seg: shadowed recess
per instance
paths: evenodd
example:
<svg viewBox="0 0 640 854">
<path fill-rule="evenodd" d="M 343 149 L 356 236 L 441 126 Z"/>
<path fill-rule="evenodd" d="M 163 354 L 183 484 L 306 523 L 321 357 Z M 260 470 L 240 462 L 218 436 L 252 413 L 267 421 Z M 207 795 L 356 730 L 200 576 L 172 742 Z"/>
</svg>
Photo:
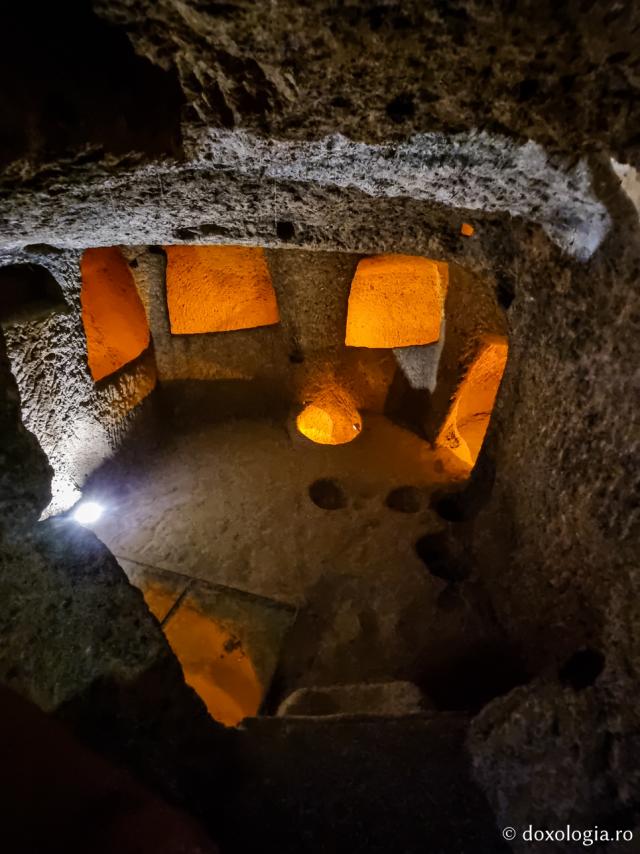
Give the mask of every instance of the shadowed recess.
<svg viewBox="0 0 640 854">
<path fill-rule="evenodd" d="M 51 273 L 39 264 L 13 264 L 0 268 L 0 323 L 40 319 L 53 313 L 66 311 L 68 307 L 64 299 L 61 288 Z"/>
</svg>

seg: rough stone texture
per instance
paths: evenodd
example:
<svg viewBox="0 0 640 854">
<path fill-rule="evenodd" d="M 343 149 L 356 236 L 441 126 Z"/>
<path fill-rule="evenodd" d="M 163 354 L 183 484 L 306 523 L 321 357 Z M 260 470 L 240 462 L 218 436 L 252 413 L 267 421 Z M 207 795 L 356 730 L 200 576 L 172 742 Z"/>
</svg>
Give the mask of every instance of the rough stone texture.
<svg viewBox="0 0 640 854">
<path fill-rule="evenodd" d="M 634 167 L 617 163 L 613 158 L 611 164 L 616 174 L 621 180 L 622 184 L 622 188 L 627 194 L 638 211 L 640 212 L 640 176 L 638 172 Z"/>
<path fill-rule="evenodd" d="M 71 521 L 52 520 L 36 526 L 30 539 L 7 543 L 2 558 L 2 598 L 6 605 L 2 619 L 2 678 L 48 713 L 86 690 L 97 677 L 108 676 L 117 681 L 130 682 L 141 676 L 166 650 L 152 620 L 142 621 L 135 636 L 122 630 L 130 622 L 130 610 L 140 610 L 140 594 L 129 585 L 115 561 L 93 534 Z M 65 554 L 82 556 L 65 560 Z"/>
<path fill-rule="evenodd" d="M 239 125 L 281 136 L 321 135 L 338 124 L 351 137 L 381 140 L 426 126 L 447 130 L 477 126 L 506 128 L 524 139 L 531 137 L 552 148 L 571 151 L 586 144 L 621 152 L 619 160 L 636 151 L 635 129 L 640 121 L 633 103 L 638 84 L 633 63 L 638 51 L 632 35 L 639 22 L 635 6 L 572 2 L 555 15 L 529 2 L 489 6 L 468 2 L 426 6 L 418 2 L 337 6 L 324 1 L 305 8 L 291 2 L 207 6 L 196 2 L 181 5 L 172 0 L 157 4 L 101 1 L 96 6 L 103 16 L 126 25 L 136 48 L 165 68 L 176 67 L 186 95 L 200 118 L 214 125 Z"/>
<path fill-rule="evenodd" d="M 186 687 L 179 667 L 157 623 L 146 608 L 141 593 L 132 586 L 104 545 L 90 532 L 67 520 L 47 520 L 28 530 L 16 531 L 4 538 L 0 561 L 0 598 L 4 604 L 0 617 L 0 681 L 49 713 L 57 714 L 84 740 L 100 752 L 129 765 L 170 796 L 181 800 L 195 799 L 191 805 L 196 808 L 205 794 L 195 786 L 200 770 L 200 752 L 207 749 L 212 757 L 220 752 L 218 731 L 197 696 Z"/>
<path fill-rule="evenodd" d="M 51 469 L 35 437 L 22 424 L 19 393 L 6 356 L 4 339 L 0 331 L 0 538 L 8 530 L 15 526 L 27 525 L 36 520 L 50 499 L 50 481 Z"/>
<path fill-rule="evenodd" d="M 637 647 L 637 388 L 640 245 L 637 213 L 611 177 L 609 161 L 640 166 L 638 7 L 631 3 L 571 2 L 552 9 L 534 3 L 265 4 L 103 2 L 98 6 L 103 17 L 118 24 L 116 50 L 104 50 L 107 28 L 91 18 L 97 57 L 80 89 L 91 92 L 97 123 L 81 98 L 71 98 L 73 121 L 59 122 L 60 94 L 76 56 L 64 8 L 32 18 L 34 49 L 26 53 L 11 24 L 4 33 L 11 50 L 2 52 L 6 79 L 25 76 L 30 85 L 17 87 L 2 113 L 14 119 L 3 145 L 1 241 L 9 264 L 24 244 L 49 242 L 65 246 L 223 241 L 363 252 L 413 252 L 453 263 L 486 280 L 509 304 L 510 360 L 462 521 L 452 525 L 474 568 L 470 579 L 488 599 L 507 646 L 515 647 L 538 680 L 486 708 L 474 723 L 474 769 L 501 820 L 566 823 L 567 813 L 584 826 L 640 811 L 635 700 L 640 662 Z M 307 825 L 322 840 L 331 829 L 323 794 L 334 791 L 343 810 L 342 778 L 355 790 L 349 767 L 337 775 L 335 756 L 306 740 L 293 768 L 303 774 L 307 756 L 324 767 L 327 786 L 304 801 L 304 779 L 287 802 L 277 784 L 270 803 L 245 787 L 278 765 L 257 761 L 234 792 L 258 811 L 265 802 L 264 827 L 276 812 L 319 816 Z M 388 827 L 407 827 L 422 810 L 411 805 L 408 815 L 385 811 L 372 835 L 347 811 L 361 837 L 387 850 L 400 847 Z M 567 675 L 567 661 L 587 646 L 604 657 L 602 674 L 579 690 Z M 386 763 L 384 785 L 365 805 L 392 809 L 416 791 L 399 768 L 402 789 L 390 798 Z M 118 64 L 135 71 L 132 102 L 120 84 L 106 101 L 99 85 Z M 149 123 L 153 133 L 135 132 L 135 107 L 142 103 L 166 104 L 165 122 Z M 132 44 L 164 69 L 141 65 Z M 461 220 L 474 225 L 474 238 L 459 237 Z M 31 102 L 44 76 L 56 83 Z M 443 815 L 463 799 L 452 796 L 437 813 Z M 457 850 L 482 850 L 483 844 L 464 844 Z M 296 839 L 291 851 L 309 848 Z"/>
<path fill-rule="evenodd" d="M 638 446 L 637 405 L 640 328 L 637 277 L 640 261 L 640 225 L 628 199 L 609 195 L 616 228 L 589 265 L 560 265 L 552 250 L 540 244 L 533 246 L 537 265 L 521 271 L 516 299 L 509 312 L 512 350 L 480 470 L 494 480 L 490 498 L 472 522 L 463 524 L 461 534 L 492 596 L 497 617 L 534 671 L 556 670 L 585 646 L 603 656 L 604 672 L 594 685 L 574 694 L 557 680 L 535 684 L 486 708 L 477 720 L 472 746 L 476 771 L 501 819 L 515 825 L 529 816 L 549 825 L 571 816 L 591 824 L 613 818 L 617 812 L 634 816 L 640 803 L 640 782 L 627 763 L 637 753 L 638 719 L 633 698 L 640 668 L 637 616 L 637 547 L 640 530 L 637 470 Z M 547 779 L 557 781 L 542 791 L 536 782 L 536 769 L 544 768 Z"/>
<path fill-rule="evenodd" d="M 259 843 L 262 851 L 296 854 L 303 851 L 381 854 L 396 851 L 405 854 L 480 852 L 500 854 L 509 850 L 493 826 L 493 819 L 480 792 L 469 780 L 469 761 L 463 745 L 468 719 L 458 715 L 414 716 L 391 718 L 266 718 L 246 721 L 244 729 L 236 735 L 238 772 L 228 790 L 228 798 L 218 836 L 222 849 L 230 854 L 251 850 L 256 843 L 255 828 L 260 828 Z"/>
<path fill-rule="evenodd" d="M 444 312 L 440 326 L 438 341 L 432 344 L 402 348 L 394 348 L 394 354 L 403 373 L 412 388 L 420 390 L 427 390 L 433 393 L 437 383 L 438 368 L 446 336 L 446 320 Z"/>
<path fill-rule="evenodd" d="M 487 335 L 507 335 L 506 317 L 496 302 L 496 292 L 484 281 L 454 264 L 450 266 L 449 286 L 445 303 L 445 316 L 446 324 L 443 341 L 439 342 L 441 350 L 438 360 L 435 387 L 423 407 L 423 424 L 429 440 L 434 441 L 443 425 L 456 391 L 477 349 L 478 340 Z"/>
<path fill-rule="evenodd" d="M 162 255 L 139 246 L 125 250 L 133 266 L 133 273 L 144 302 L 152 332 L 158 377 L 162 381 L 187 380 L 226 381 L 240 389 L 243 384 L 247 395 L 269 396 L 272 408 L 277 400 L 284 407 L 301 403 L 337 385 L 349 393 L 358 407 L 375 412 L 382 412 L 388 389 L 397 367 L 391 351 L 344 347 L 346 314 L 349 290 L 359 255 L 289 250 L 268 250 L 267 259 L 278 302 L 280 321 L 277 325 L 215 334 L 176 335 L 171 333 L 166 305 L 165 261 Z"/>
<path fill-rule="evenodd" d="M 337 447 L 317 445 L 287 430 L 283 417 L 242 417 L 210 405 L 210 396 L 190 407 L 191 387 L 183 389 L 161 387 L 141 411 L 138 428 L 114 459 L 104 464 L 87 483 L 85 497 L 101 502 L 107 510 L 92 528 L 116 556 L 298 606 L 301 610 L 283 647 L 269 709 L 295 688 L 358 681 L 413 680 L 433 691 L 440 707 L 468 708 L 514 683 L 498 675 L 510 654 L 493 622 L 481 589 L 472 584 L 451 584 L 432 575 L 413 548 L 420 536 L 440 529 L 443 523 L 426 508 L 434 484 L 449 484 L 464 468 L 448 451 L 434 452 L 424 440 L 378 416 L 369 416 L 357 441 Z M 423 500 L 414 513 L 401 513 L 386 504 L 390 489 L 403 487 Z M 338 477 L 341 500 L 315 502 L 309 488 L 319 480 Z"/>
<path fill-rule="evenodd" d="M 397 247 L 394 243 L 408 237 L 400 225 L 379 214 L 373 222 L 359 213 L 346 232 L 344 212 L 331 216 L 328 206 L 337 192 L 349 191 L 339 205 L 344 209 L 349 193 L 369 199 L 410 198 L 458 211 L 451 230 L 457 235 L 462 221 L 481 221 L 496 213 L 509 214 L 542 226 L 563 249 L 579 258 L 588 258 L 598 247 L 611 225 L 605 209 L 593 193 L 588 165 L 583 159 L 570 173 L 555 166 L 535 144 L 518 147 L 506 138 L 425 136 L 384 147 L 331 139 L 316 143 L 265 143 L 239 132 L 196 141 L 186 163 L 161 161 L 144 167 L 73 166 L 66 175 L 37 175 L 30 190 L 8 178 L 3 191 L 11 196 L 11 216 L 0 222 L 0 244 L 16 249 L 28 241 L 48 241 L 67 247 L 134 243 L 247 242 L 260 245 L 309 244 L 328 249 L 336 243 L 354 252 Z M 58 204 L 64 199 L 65 213 L 52 224 L 51 193 Z M 294 237 L 282 237 L 281 222 L 291 225 Z M 119 217 L 127 209 L 131 215 Z"/>
<path fill-rule="evenodd" d="M 18 321 L 4 326 L 8 357 L 20 391 L 22 416 L 27 427 L 34 433 L 54 470 L 51 501 L 46 514 L 63 511 L 76 501 L 87 475 L 112 453 L 126 431 L 129 413 L 155 386 L 155 367 L 151 353 L 147 352 L 112 376 L 95 384 L 88 368 L 85 336 L 81 317 L 79 252 L 53 253 L 43 246 L 11 256 L 25 262 L 37 261 L 50 270 L 61 287 L 68 309 L 39 319 Z M 1 265 L 7 256 L 0 256 Z"/>
<path fill-rule="evenodd" d="M 277 711 L 277 716 L 307 716 L 352 715 L 357 714 L 386 716 L 416 714 L 428 710 L 432 705 L 417 686 L 409 682 L 398 682 L 343 685 L 303 688 L 294 692 L 283 701 Z"/>
<path fill-rule="evenodd" d="M 86 749 L 59 723 L 13 692 L 0 685 L 0 750 L 2 754 L 0 773 L 0 793 L 3 805 L 3 846 L 14 854 L 32 854 L 36 852 L 64 852 L 70 854 L 156 854 L 160 850 L 167 854 L 218 854 L 218 850 L 204 832 L 190 817 L 154 796 L 127 772 Z"/>
<path fill-rule="evenodd" d="M 4 185 L 9 188 L 30 177 L 29 193 L 38 193 L 38 211 L 22 188 L 14 197 L 5 225 L 4 242 L 52 240 L 63 244 L 172 242 L 196 237 L 246 239 L 253 231 L 258 243 L 289 238 L 322 241 L 329 217 L 302 197 L 314 194 L 308 183 L 330 195 L 335 188 L 354 188 L 366 195 L 411 197 L 464 209 L 507 212 L 542 224 L 567 250 L 589 255 L 607 230 L 606 211 L 593 195 L 585 162 L 573 163 L 576 151 L 610 148 L 621 163 L 638 157 L 631 104 L 637 84 L 637 50 L 631 37 L 638 13 L 629 5 L 605 11 L 601 4 L 575 3 L 553 16 L 522 2 L 509 9 L 443 4 L 425 9 L 418 3 L 337 7 L 322 3 L 306 9 L 291 3 L 213 6 L 194 3 L 135 4 L 125 1 L 96 4 L 102 16 L 125 27 L 134 46 L 164 68 L 167 86 L 178 76 L 189 105 L 183 112 L 184 162 L 166 160 L 148 168 L 140 155 L 170 151 L 180 109 L 174 98 L 167 101 L 165 134 L 121 136 L 118 146 L 102 124 L 104 159 L 94 121 L 85 128 L 84 147 L 76 135 L 67 141 L 67 175 L 50 165 L 60 153 L 59 129 L 36 99 L 35 139 L 14 138 L 9 150 L 13 160 Z M 118 70 L 141 62 L 119 42 L 103 65 Z M 114 85 L 115 99 L 131 129 L 130 104 Z M 113 31 L 95 18 L 91 24 L 100 45 Z M 63 10 L 59 10 L 54 31 L 70 41 Z M 541 145 L 570 158 L 562 164 L 550 160 Z M 46 16 L 37 22 L 46 33 L 52 22 Z M 128 143 L 134 156 L 122 157 L 122 146 Z M 105 224 L 107 209 L 118 222 Z M 304 215 L 289 212 L 302 204 Z M 104 111 L 113 113 L 113 96 Z"/>
</svg>

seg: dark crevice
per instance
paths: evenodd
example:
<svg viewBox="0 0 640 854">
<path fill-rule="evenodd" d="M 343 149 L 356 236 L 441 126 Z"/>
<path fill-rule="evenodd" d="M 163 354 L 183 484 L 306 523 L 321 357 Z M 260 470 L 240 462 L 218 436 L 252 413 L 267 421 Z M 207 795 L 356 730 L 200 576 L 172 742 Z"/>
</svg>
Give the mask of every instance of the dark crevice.
<svg viewBox="0 0 640 854">
<path fill-rule="evenodd" d="M 69 309 L 60 286 L 52 274 L 44 266 L 28 263 L 10 265 L 0 268 L 0 323 L 24 322 L 42 319 L 54 313 L 66 313 Z"/>
<path fill-rule="evenodd" d="M 571 687 L 576 691 L 580 691 L 594 684 L 604 667 L 605 663 L 604 655 L 599 651 L 588 647 L 577 651 L 563 664 L 559 671 L 559 678 L 562 683 Z"/>
<path fill-rule="evenodd" d="M 100 153 L 120 155 L 135 151 L 154 156 L 164 154 L 178 156 L 181 151 L 180 119 L 184 98 L 175 72 L 164 71 L 136 54 L 125 32 L 104 22 L 93 13 L 90 2 L 73 1 L 61 4 L 40 4 L 36 11 L 30 3 L 17 4 L 4 18 L 1 38 L 0 71 L 3 79 L 12 83 L 0 91 L 0 112 L 4 119 L 0 137 L 0 165 L 22 158 L 40 163 L 94 148 Z"/>
<path fill-rule="evenodd" d="M 449 661 L 446 666 L 433 671 L 427 671 L 420 680 L 420 686 L 440 710 L 477 712 L 490 701 L 506 694 L 514 688 L 527 682 L 530 678 L 518 654 L 502 642 L 490 641 L 479 645 L 472 651 Z"/>
<path fill-rule="evenodd" d="M 439 532 L 425 535 L 416 542 L 415 547 L 416 553 L 425 565 L 430 574 L 445 581 L 453 582 L 460 581 L 468 577 L 470 573 L 470 567 L 468 563 L 462 556 L 447 532 Z"/>
</svg>

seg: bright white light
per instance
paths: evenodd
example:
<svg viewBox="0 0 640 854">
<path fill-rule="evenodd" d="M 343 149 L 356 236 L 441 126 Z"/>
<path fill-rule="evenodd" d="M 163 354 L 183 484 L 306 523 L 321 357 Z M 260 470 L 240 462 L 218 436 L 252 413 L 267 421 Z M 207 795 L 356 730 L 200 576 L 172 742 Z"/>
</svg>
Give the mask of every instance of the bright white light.
<svg viewBox="0 0 640 854">
<path fill-rule="evenodd" d="M 101 516 L 103 512 L 103 508 L 99 503 L 91 501 L 81 501 L 76 507 L 73 513 L 73 517 L 75 521 L 82 525 L 88 525 L 97 521 Z"/>
</svg>

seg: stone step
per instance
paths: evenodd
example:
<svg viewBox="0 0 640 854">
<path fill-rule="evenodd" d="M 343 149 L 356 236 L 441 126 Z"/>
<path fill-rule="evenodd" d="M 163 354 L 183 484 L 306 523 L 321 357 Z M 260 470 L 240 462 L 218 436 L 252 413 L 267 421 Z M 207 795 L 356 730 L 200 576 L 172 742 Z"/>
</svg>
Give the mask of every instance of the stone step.
<svg viewBox="0 0 640 854">
<path fill-rule="evenodd" d="M 417 714 L 433 709 L 433 704 L 416 685 L 407 681 L 394 681 L 377 683 L 362 683 L 338 685 L 303 687 L 294 691 L 281 703 L 277 711 L 278 717 L 289 716 L 378 715 L 387 716 Z"/>
</svg>

